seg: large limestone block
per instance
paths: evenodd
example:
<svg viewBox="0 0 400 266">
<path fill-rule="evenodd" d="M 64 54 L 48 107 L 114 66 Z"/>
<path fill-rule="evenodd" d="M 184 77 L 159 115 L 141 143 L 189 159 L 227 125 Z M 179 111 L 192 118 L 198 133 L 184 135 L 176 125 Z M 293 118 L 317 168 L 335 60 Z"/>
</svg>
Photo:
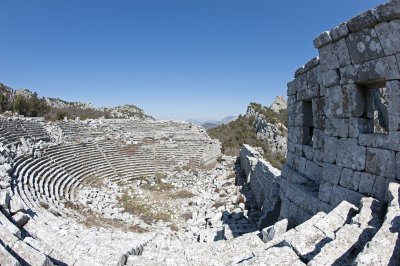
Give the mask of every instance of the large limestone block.
<svg viewBox="0 0 400 266">
<path fill-rule="evenodd" d="M 349 131 L 349 119 L 339 118 L 328 118 L 330 119 L 326 119 L 325 124 L 326 124 L 325 129 L 326 135 L 332 136 L 345 138 L 348 137 Z"/>
<path fill-rule="evenodd" d="M 400 1 L 396 0 L 392 0 L 394 1 L 390 1 L 387 3 L 380 5 L 373 10 L 373 12 L 378 22 L 382 22 L 400 18 Z"/>
<path fill-rule="evenodd" d="M 372 10 L 368 10 L 354 17 L 347 22 L 348 29 L 352 32 L 356 32 L 361 30 L 365 28 L 374 26 L 377 22 L 377 20 Z"/>
<path fill-rule="evenodd" d="M 349 265 L 349 260 L 352 256 L 352 252 L 356 250 L 355 246 L 359 240 L 364 242 L 368 239 L 360 239 L 363 235 L 363 230 L 355 225 L 349 225 L 347 224 L 340 228 L 336 234 L 336 239 L 324 246 L 321 250 L 319 254 L 315 256 L 313 260 L 306 265 Z"/>
<path fill-rule="evenodd" d="M 355 205 L 358 205 L 363 195 L 359 193 L 337 185 L 334 185 L 332 191 L 331 200 L 330 204 L 334 206 L 336 206 L 343 201 L 347 201 Z"/>
<path fill-rule="evenodd" d="M 364 229 L 369 228 L 378 229 L 381 225 L 384 214 L 386 208 L 384 203 L 370 197 L 364 197 L 360 202 L 360 208 L 359 206 L 360 212 L 352 220 L 352 224 L 357 224 L 360 228 Z"/>
<path fill-rule="evenodd" d="M 358 171 L 355 171 L 352 178 L 350 185 L 350 187 L 349 188 L 355 191 L 358 191 L 361 180 L 361 175 L 362 173 Z"/>
<path fill-rule="evenodd" d="M 313 40 L 314 47 L 318 49 L 319 48 L 328 44 L 332 42 L 332 37 L 331 39 L 330 32 L 328 31 L 324 31 L 326 32 L 323 32 Z"/>
<path fill-rule="evenodd" d="M 17 196 L 15 196 L 11 199 L 10 204 L 10 213 L 13 214 L 14 214 L 21 211 L 25 211 L 25 205 L 22 200 Z"/>
<path fill-rule="evenodd" d="M 1 207 L 8 210 L 10 205 L 10 195 L 9 190 L 1 190 L 0 193 L 0 207 Z"/>
<path fill-rule="evenodd" d="M 376 25 L 375 28 L 377 34 L 382 45 L 384 51 L 386 55 L 390 55 L 395 54 L 400 52 L 400 20 L 393 20 L 389 22 L 384 22 Z"/>
<path fill-rule="evenodd" d="M 312 145 L 314 149 L 321 149 L 324 145 L 324 136 L 325 138 L 324 132 L 325 131 L 321 130 L 314 128 L 312 138 Z"/>
<path fill-rule="evenodd" d="M 311 87 L 313 88 L 308 88 L 305 90 L 298 92 L 296 96 L 298 101 L 310 101 L 312 98 L 320 96 L 319 95 L 319 90 L 320 88 L 318 84 L 317 86 Z"/>
<path fill-rule="evenodd" d="M 313 161 L 319 165 L 319 166 L 323 166 L 324 160 L 324 152 L 323 152 L 320 150 L 314 150 L 314 157 Z M 325 142 L 325 139 L 324 140 Z"/>
<path fill-rule="evenodd" d="M 308 89 L 312 89 L 317 88 L 322 84 L 321 70 L 321 66 L 319 65 L 307 72 L 307 83 Z M 318 94 L 318 92 L 315 93 Z"/>
<path fill-rule="evenodd" d="M 364 96 L 363 89 L 361 86 L 354 84 L 349 84 L 347 85 L 337 86 L 327 89 L 325 97 L 325 113 L 328 118 L 331 117 L 345 118 L 348 117 L 360 117 L 364 112 Z"/>
<path fill-rule="evenodd" d="M 16 258 L 11 255 L 4 247 L 0 245 L 0 265 L 7 265 L 14 266 L 21 265 Z"/>
<path fill-rule="evenodd" d="M 346 66 L 351 64 L 350 54 L 349 53 L 345 39 L 342 39 L 334 43 L 329 44 L 320 48 L 319 51 L 319 55 L 322 68 L 324 71 L 328 70 L 335 69 Z"/>
<path fill-rule="evenodd" d="M 307 177 L 300 173 L 289 167 L 286 163 L 283 168 L 281 173 L 283 177 L 284 177 L 290 181 L 292 183 L 307 184 L 309 181 Z M 282 182 L 284 180 L 281 180 L 281 184 Z"/>
<path fill-rule="evenodd" d="M 319 229 L 324 232 L 324 234 L 328 236 L 333 239 L 335 239 L 335 232 L 347 222 L 352 217 L 357 213 L 358 209 L 352 204 L 346 201 L 343 201 L 330 212 L 323 218 L 314 225 Z"/>
<path fill-rule="evenodd" d="M 331 241 L 332 239 L 328 237 L 320 230 L 315 227 L 307 227 L 298 232 L 295 236 L 287 238 L 286 241 L 301 258 L 303 260 L 308 261 L 312 260 L 315 255 L 318 254 L 322 246 Z"/>
<path fill-rule="evenodd" d="M 355 261 L 357 265 L 400 265 L 400 253 L 398 249 L 398 240 L 400 236 L 400 213 L 399 200 L 400 184 L 396 183 L 390 183 L 389 188 L 389 197 L 390 203 L 383 224 L 373 238 L 364 248 L 362 252 L 358 255 Z"/>
<path fill-rule="evenodd" d="M 334 86 L 339 85 L 340 81 L 340 77 L 338 72 L 336 69 L 333 69 L 329 70 L 322 72 L 322 79 L 324 87 L 328 88 Z"/>
<path fill-rule="evenodd" d="M 373 174 L 391 178 L 395 178 L 396 176 L 395 169 L 396 171 L 395 164 L 395 152 L 387 150 L 375 148 L 367 148 L 366 159 L 366 171 Z"/>
<path fill-rule="evenodd" d="M 349 137 L 352 138 L 358 138 L 359 134 L 362 134 L 369 133 L 373 132 L 373 121 L 372 119 L 358 118 L 350 118 L 348 128 L 349 126 Z"/>
<path fill-rule="evenodd" d="M 294 80 L 287 83 L 287 96 L 295 95 L 297 91 L 297 84 L 296 80 Z"/>
<path fill-rule="evenodd" d="M 336 185 L 338 184 L 340 180 L 341 174 L 343 168 L 337 165 L 328 163 L 325 163 L 323 167 L 322 174 L 322 178 L 323 180 L 332 184 Z"/>
<path fill-rule="evenodd" d="M 371 194 L 374 198 L 378 198 L 376 199 L 383 201 L 387 201 L 387 191 L 389 183 L 391 179 L 380 176 L 376 176 L 375 181 Z"/>
<path fill-rule="evenodd" d="M 274 247 L 270 248 L 259 255 L 261 256 L 257 256 L 252 260 L 250 262 L 251 264 L 256 265 L 266 265 L 277 266 L 288 265 L 299 266 L 306 265 L 300 259 L 294 251 L 289 247 L 285 246 L 286 247 Z"/>
<path fill-rule="evenodd" d="M 288 141 L 292 142 L 296 144 L 308 144 L 310 141 L 310 128 L 308 127 L 290 127 L 288 133 Z"/>
<path fill-rule="evenodd" d="M 318 212 L 319 208 L 319 200 L 317 197 L 317 192 L 312 188 L 298 184 L 299 185 L 292 185 L 288 186 L 286 195 L 290 201 L 294 202 L 296 204 L 290 204 L 296 206 L 289 206 L 293 208 L 292 217 L 296 217 L 298 212 L 297 208 L 301 207 L 300 208 L 310 214 L 314 214 Z M 291 210 L 288 211 L 291 212 Z"/>
<path fill-rule="evenodd" d="M 353 64 L 359 63 L 367 61 L 385 56 L 385 54 L 375 29 L 367 28 L 355 33 L 351 33 L 346 39 L 347 44 L 351 59 Z"/>
<path fill-rule="evenodd" d="M 389 130 L 392 131 L 396 131 L 400 130 L 400 81 L 396 80 L 394 81 L 389 81 L 386 83 L 387 87 L 388 99 L 388 106 Z"/>
<path fill-rule="evenodd" d="M 26 214 L 19 212 L 12 216 L 12 219 L 16 225 L 20 228 L 22 228 L 29 220 L 30 218 L 31 217 Z"/>
<path fill-rule="evenodd" d="M 328 182 L 323 182 L 325 181 L 321 182 L 319 189 L 318 198 L 320 200 L 327 203 L 330 203 L 331 199 L 332 192 L 333 188 L 333 185 Z"/>
<path fill-rule="evenodd" d="M 316 68 L 320 65 L 320 61 L 318 56 L 314 57 L 307 62 L 304 66 L 304 70 L 305 72 L 309 72 L 315 68 Z"/>
<path fill-rule="evenodd" d="M 331 29 L 330 34 L 331 38 L 335 41 L 337 41 L 342 38 L 346 37 L 349 33 L 349 30 L 347 26 L 347 22 L 344 22 L 335 27 L 336 28 Z"/>
<path fill-rule="evenodd" d="M 363 63 L 351 65 L 346 66 L 340 69 L 340 75 L 341 79 L 340 84 L 359 83 L 363 83 L 387 80 L 400 79 L 400 73 L 396 58 L 393 54 L 393 56 L 388 56 L 368 61 Z"/>
<path fill-rule="evenodd" d="M 306 158 L 309 160 L 313 160 L 315 152 L 315 150 L 311 147 L 307 145 L 303 145 L 303 148 L 302 149 Z"/>
<path fill-rule="evenodd" d="M 346 167 L 355 170 L 365 170 L 366 152 L 366 148 L 358 145 L 357 140 L 349 138 L 347 139 L 339 139 L 337 143 L 337 157 L 336 161 L 339 166 Z"/>
<path fill-rule="evenodd" d="M 337 152 L 338 138 L 334 137 L 325 136 L 324 141 L 324 155 L 323 157 L 325 162 L 332 163 L 336 162 Z"/>
<path fill-rule="evenodd" d="M 354 174 L 354 171 L 350 169 L 346 168 L 343 168 L 342 172 L 341 172 L 339 184 L 343 187 L 350 188 L 351 181 Z M 356 188 L 355 190 L 357 190 Z"/>
<path fill-rule="evenodd" d="M 317 184 L 320 184 L 322 175 L 322 167 L 321 167 L 315 163 L 309 160 L 307 160 L 306 163 L 305 173 L 304 174 L 311 179 Z"/>
<path fill-rule="evenodd" d="M 374 183 L 375 183 L 376 176 L 368 173 L 363 172 L 361 175 L 361 177 L 358 191 L 363 194 L 369 196 L 371 195 Z"/>
<path fill-rule="evenodd" d="M 395 151 L 399 151 L 400 149 L 400 132 L 390 131 L 389 134 L 360 134 L 359 137 L 359 145 L 363 145 L 363 146 L 380 148 Z"/>
<path fill-rule="evenodd" d="M 288 221 L 287 219 L 283 219 L 277 222 L 273 225 L 263 229 L 262 232 L 263 237 L 263 241 L 266 242 L 270 241 L 282 235 L 287 231 L 288 225 Z"/>
</svg>

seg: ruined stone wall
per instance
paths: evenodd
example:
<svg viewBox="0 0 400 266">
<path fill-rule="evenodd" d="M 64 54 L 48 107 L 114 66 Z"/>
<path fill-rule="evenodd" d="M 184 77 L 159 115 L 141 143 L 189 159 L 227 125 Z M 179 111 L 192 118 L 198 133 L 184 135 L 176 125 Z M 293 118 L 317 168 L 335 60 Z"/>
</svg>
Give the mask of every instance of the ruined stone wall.
<svg viewBox="0 0 400 266">
<path fill-rule="evenodd" d="M 264 218 L 261 222 L 263 227 L 273 224 L 279 216 L 280 203 L 279 182 L 281 171 L 275 168 L 268 162 L 263 159 L 259 149 L 251 147 L 251 146 L 244 144 L 241 148 L 239 157 L 241 165 L 249 183 L 259 209 L 263 211 Z"/>
<path fill-rule="evenodd" d="M 294 225 L 302 222 L 319 211 L 328 211 L 344 200 L 358 204 L 362 196 L 371 196 L 381 201 L 387 201 L 388 183 L 400 179 L 400 1 L 395 0 L 363 13 L 318 36 L 313 42 L 320 55 L 313 59 L 296 71 L 294 80 L 288 83 L 288 101 L 289 123 L 287 163 L 282 171 L 281 192 L 282 201 L 281 218 L 288 218 Z"/>
</svg>

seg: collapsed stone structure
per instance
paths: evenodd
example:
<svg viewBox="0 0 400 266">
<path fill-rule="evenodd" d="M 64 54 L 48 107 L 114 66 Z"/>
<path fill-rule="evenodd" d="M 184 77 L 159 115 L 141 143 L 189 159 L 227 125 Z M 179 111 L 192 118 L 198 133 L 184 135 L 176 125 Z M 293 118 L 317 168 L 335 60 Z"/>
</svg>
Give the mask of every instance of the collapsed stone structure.
<svg viewBox="0 0 400 266">
<path fill-rule="evenodd" d="M 319 51 L 319 57 L 314 58 L 296 71 L 294 80 L 288 83 L 288 108 L 289 118 L 287 162 L 281 173 L 262 160 L 259 151 L 245 145 L 241 150 L 240 157 L 242 166 L 254 192 L 259 206 L 264 214 L 260 224 L 271 226 L 263 230 L 268 251 L 282 246 L 290 248 L 291 257 L 312 265 L 339 263 L 348 264 L 395 265 L 399 263 L 399 221 L 400 135 L 400 1 L 391 1 L 359 15 L 331 30 L 323 33 L 314 40 L 314 45 Z M 370 222 L 363 225 L 363 219 Z M 336 214 L 343 218 L 333 218 Z"/>
<path fill-rule="evenodd" d="M 399 1 L 392 1 L 373 10 L 367 11 L 329 31 L 323 33 L 314 40 L 314 45 L 319 51 L 319 57 L 315 58 L 296 71 L 295 78 L 288 86 L 289 130 L 287 164 L 283 170 L 282 175 L 287 183 L 282 188 L 286 195 L 282 209 L 294 211 L 283 214 L 283 217 L 291 218 L 297 224 L 307 219 L 320 210 L 329 210 L 344 200 L 357 204 L 363 196 L 370 196 L 387 203 L 387 191 L 389 183 L 400 179 L 400 170 L 398 169 L 400 145 L 400 73 L 399 69 L 400 51 L 399 42 L 400 38 Z M 298 187 L 302 184 L 303 193 L 310 199 L 305 201 L 307 207 L 297 199 L 298 192 L 291 191 L 291 187 Z M 378 105 L 374 99 L 374 94 L 385 91 L 388 97 L 381 96 L 382 104 Z M 376 113 L 388 114 L 387 125 L 378 119 Z M 385 133 L 377 132 L 376 127 L 384 128 Z"/>
</svg>

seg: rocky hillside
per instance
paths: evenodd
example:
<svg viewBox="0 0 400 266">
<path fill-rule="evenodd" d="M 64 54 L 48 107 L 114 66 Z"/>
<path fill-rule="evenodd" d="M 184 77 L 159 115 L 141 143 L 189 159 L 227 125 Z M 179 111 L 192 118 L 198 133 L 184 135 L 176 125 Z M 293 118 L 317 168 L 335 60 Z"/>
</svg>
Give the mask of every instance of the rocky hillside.
<svg viewBox="0 0 400 266">
<path fill-rule="evenodd" d="M 0 109 L 1 113 L 8 111 L 14 112 L 26 116 L 43 116 L 50 120 L 58 120 L 66 118 L 73 119 L 80 117 L 81 119 L 110 118 L 131 118 L 143 120 L 154 120 L 154 118 L 144 113 L 144 111 L 136 106 L 128 104 L 115 107 L 107 107 L 96 108 L 89 103 L 79 102 L 69 102 L 58 98 L 38 97 L 37 93 L 26 89 L 20 90 L 15 90 L 1 83 L 0 84 Z"/>
<path fill-rule="evenodd" d="M 286 156 L 287 147 L 287 123 L 288 125 L 287 103 L 285 98 L 281 96 L 277 96 L 275 100 L 270 107 L 266 107 L 256 103 L 252 103 L 248 106 L 246 114 L 247 117 L 255 117 L 253 125 L 257 134 L 257 138 L 265 142 L 268 146 L 270 150 L 273 155 L 277 155 Z"/>
<path fill-rule="evenodd" d="M 248 106 L 247 111 L 245 115 L 241 115 L 235 120 L 230 122 L 208 130 L 208 133 L 211 138 L 220 140 L 222 144 L 222 153 L 233 156 L 238 154 L 242 144 L 248 144 L 257 147 L 262 147 L 264 153 L 263 157 L 275 167 L 280 169 L 285 162 L 287 135 L 287 122 L 288 124 L 286 99 L 279 95 L 270 107 L 265 107 L 260 104 L 252 103 Z"/>
</svg>

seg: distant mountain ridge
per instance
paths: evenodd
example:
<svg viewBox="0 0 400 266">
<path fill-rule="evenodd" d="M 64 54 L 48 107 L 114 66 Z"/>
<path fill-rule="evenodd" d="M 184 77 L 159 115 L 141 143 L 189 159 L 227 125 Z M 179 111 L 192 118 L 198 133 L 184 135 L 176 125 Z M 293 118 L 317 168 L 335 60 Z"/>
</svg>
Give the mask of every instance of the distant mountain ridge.
<svg viewBox="0 0 400 266">
<path fill-rule="evenodd" d="M 218 121 L 216 120 L 212 120 L 204 121 L 204 122 L 192 119 L 187 120 L 187 122 L 189 122 L 193 124 L 202 126 L 207 129 L 213 128 L 219 126 L 219 125 L 228 123 L 236 119 L 238 117 L 236 116 L 228 116 Z"/>
<path fill-rule="evenodd" d="M 102 117 L 107 118 L 131 118 L 145 120 L 155 120 L 154 118 L 146 114 L 143 110 L 136 106 L 131 104 L 127 104 L 114 107 L 105 107 L 95 108 L 91 103 L 77 102 L 70 102 L 58 98 L 42 97 L 38 97 L 37 93 L 27 89 L 23 89 L 15 90 L 1 83 L 0 84 L 0 106 L 1 112 L 10 111 L 15 112 L 27 116 L 44 116 L 49 119 L 54 120 L 61 119 L 65 117 L 72 119 L 79 117 L 83 119 L 98 118 Z M 34 109 L 38 101 L 43 106 L 39 112 L 31 112 L 30 109 Z"/>
</svg>

